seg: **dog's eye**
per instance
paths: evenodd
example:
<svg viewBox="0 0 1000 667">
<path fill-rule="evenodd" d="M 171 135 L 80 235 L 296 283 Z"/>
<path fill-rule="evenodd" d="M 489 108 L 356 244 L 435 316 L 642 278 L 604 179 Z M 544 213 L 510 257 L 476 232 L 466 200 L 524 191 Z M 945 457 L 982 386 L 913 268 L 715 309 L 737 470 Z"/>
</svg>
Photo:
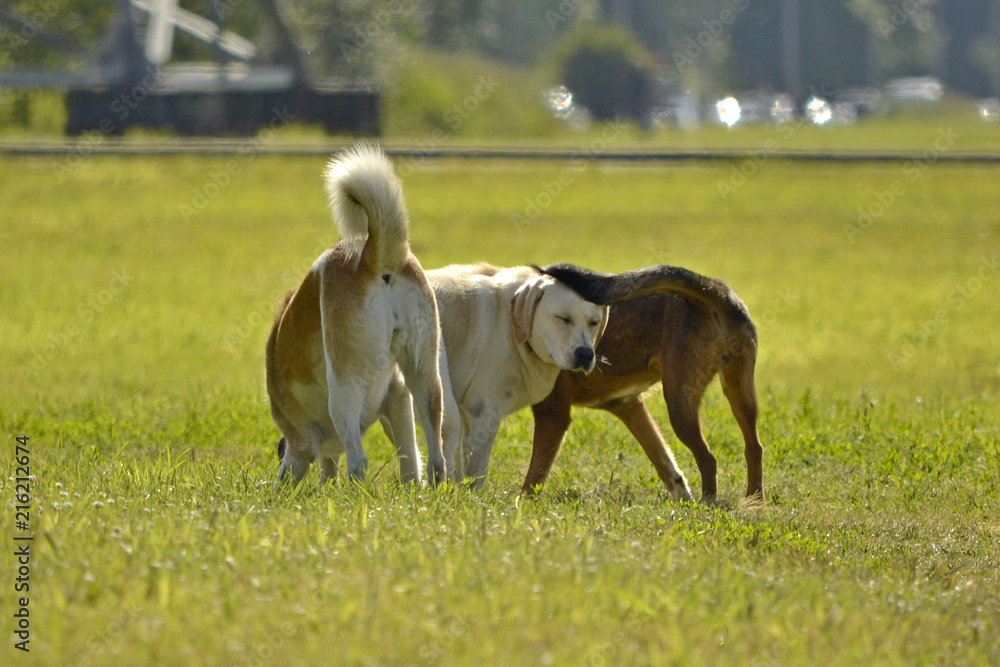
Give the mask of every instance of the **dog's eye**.
<svg viewBox="0 0 1000 667">
<path fill-rule="evenodd" d="M 595 320 L 592 320 L 589 324 L 590 327 L 593 328 L 597 327 L 599 325 L 599 321 Z"/>
<path fill-rule="evenodd" d="M 563 316 L 556 316 L 556 318 L 567 324 L 571 324 L 571 318 Z"/>
</svg>

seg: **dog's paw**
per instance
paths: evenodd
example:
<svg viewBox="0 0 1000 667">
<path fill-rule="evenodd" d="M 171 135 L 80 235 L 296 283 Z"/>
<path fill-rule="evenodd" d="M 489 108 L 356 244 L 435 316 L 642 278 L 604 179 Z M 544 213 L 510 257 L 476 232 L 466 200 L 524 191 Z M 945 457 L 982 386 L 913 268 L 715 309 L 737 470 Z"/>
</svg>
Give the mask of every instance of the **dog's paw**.
<svg viewBox="0 0 1000 667">
<path fill-rule="evenodd" d="M 667 483 L 671 496 L 674 501 L 682 501 L 693 502 L 693 497 L 687 481 L 683 474 L 678 472 L 676 477 Z"/>
<path fill-rule="evenodd" d="M 436 463 L 428 462 L 427 471 L 427 478 L 430 485 L 436 487 L 447 481 L 448 477 L 443 461 Z"/>
<path fill-rule="evenodd" d="M 353 481 L 360 481 L 364 479 L 367 471 L 368 463 L 367 456 L 361 455 L 355 462 L 348 461 L 348 472 L 349 478 Z"/>
<path fill-rule="evenodd" d="M 675 501 L 694 502 L 693 496 L 688 486 L 686 485 L 675 487 L 672 493 L 672 496 Z"/>
<path fill-rule="evenodd" d="M 749 493 L 740 501 L 740 506 L 749 508 L 756 507 L 762 507 L 766 505 L 766 503 L 763 491 L 757 491 L 759 492 Z"/>
<path fill-rule="evenodd" d="M 289 467 L 283 460 L 279 464 L 278 472 L 273 487 L 274 491 L 278 491 L 285 482 L 287 478 L 288 468 Z"/>
</svg>

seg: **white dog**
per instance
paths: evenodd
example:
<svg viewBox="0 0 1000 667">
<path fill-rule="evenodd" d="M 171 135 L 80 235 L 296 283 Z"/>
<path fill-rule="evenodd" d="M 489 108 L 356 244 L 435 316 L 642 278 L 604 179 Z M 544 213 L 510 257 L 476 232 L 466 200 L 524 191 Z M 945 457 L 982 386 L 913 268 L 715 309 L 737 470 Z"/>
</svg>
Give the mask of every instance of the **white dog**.
<svg viewBox="0 0 1000 667">
<path fill-rule="evenodd" d="M 315 458 L 323 461 L 321 480 L 336 476 L 340 454 L 346 452 L 348 475 L 353 479 L 363 478 L 367 465 L 361 437 L 378 416 L 391 424 L 386 431 L 397 447 L 403 481 L 420 481 L 420 472 L 412 405 L 416 404 L 428 447 L 428 475 L 433 484 L 444 479 L 447 473 L 441 440 L 443 393 L 439 369 L 440 330 L 434 293 L 408 244 L 408 218 L 401 184 L 384 154 L 375 145 L 361 144 L 330 161 L 325 176 L 333 217 L 343 240 L 318 258 L 298 289 L 281 301 L 266 350 L 267 385 L 272 416 L 282 434 L 278 482 L 290 471 L 297 483 Z"/>
<path fill-rule="evenodd" d="M 438 302 L 443 343 L 441 376 L 445 389 L 445 451 L 455 479 L 470 476 L 479 487 L 485 479 L 494 442 L 503 417 L 544 399 L 552 390 L 561 369 L 591 372 L 596 364 L 595 347 L 607 324 L 609 308 L 589 303 L 565 285 L 532 267 L 500 269 L 486 265 L 452 266 L 426 272 Z"/>
</svg>

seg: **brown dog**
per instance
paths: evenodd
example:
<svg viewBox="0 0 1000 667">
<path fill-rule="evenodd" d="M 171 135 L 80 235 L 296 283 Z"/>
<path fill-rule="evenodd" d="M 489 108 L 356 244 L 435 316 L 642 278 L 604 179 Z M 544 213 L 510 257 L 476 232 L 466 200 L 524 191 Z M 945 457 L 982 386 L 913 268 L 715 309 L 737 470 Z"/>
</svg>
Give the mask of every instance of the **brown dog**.
<svg viewBox="0 0 1000 667">
<path fill-rule="evenodd" d="M 596 352 L 605 361 L 590 375 L 561 372 L 552 394 L 533 407 L 535 422 L 533 452 L 522 490 L 530 493 L 546 481 L 571 420 L 571 405 L 605 409 L 622 420 L 639 442 L 675 498 L 690 498 L 687 484 L 643 402 L 641 393 L 660 380 L 671 423 L 677 436 L 694 454 L 702 479 L 703 500 L 711 501 L 717 493 L 716 460 L 702 434 L 698 411 L 706 386 L 717 374 L 744 437 L 747 472 L 746 496 L 762 498 L 762 447 L 756 429 L 758 411 L 754 375 L 757 346 L 756 330 L 742 301 L 725 283 L 676 267 L 651 267 L 616 275 L 599 274 L 562 263 L 542 269 L 594 303 L 613 304 L 605 333 Z"/>
<path fill-rule="evenodd" d="M 435 295 L 408 242 L 408 216 L 401 182 L 380 147 L 363 142 L 331 160 L 326 172 L 326 187 L 341 241 L 318 258 L 296 291 L 282 299 L 266 348 L 266 379 L 273 420 L 283 435 L 278 447 L 281 460 L 276 485 L 289 473 L 297 484 L 315 459 L 322 462 L 321 481 L 337 477 L 340 454 L 345 454 L 349 478 L 363 479 L 368 463 L 361 438 L 377 418 L 392 424 L 387 431 L 399 454 L 401 480 L 419 482 L 421 464 L 416 444 L 414 407 L 421 420 L 428 450 L 427 472 L 430 483 L 442 482 L 447 474 L 442 443 L 444 392 L 440 373 L 440 330 Z"/>
</svg>

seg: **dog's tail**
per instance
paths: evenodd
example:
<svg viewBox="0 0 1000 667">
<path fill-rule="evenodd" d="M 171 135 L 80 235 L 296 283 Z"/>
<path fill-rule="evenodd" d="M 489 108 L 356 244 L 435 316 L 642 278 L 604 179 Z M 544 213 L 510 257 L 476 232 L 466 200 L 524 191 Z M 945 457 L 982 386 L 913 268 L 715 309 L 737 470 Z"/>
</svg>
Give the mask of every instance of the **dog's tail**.
<svg viewBox="0 0 1000 667">
<path fill-rule="evenodd" d="M 586 300 L 601 305 L 611 305 L 625 302 L 656 294 L 677 294 L 703 304 L 712 310 L 721 311 L 721 315 L 742 329 L 756 341 L 756 331 L 744 302 L 725 282 L 698 274 L 680 267 L 662 265 L 643 268 L 616 274 L 606 274 L 592 271 L 569 264 L 559 263 L 538 269 L 543 273 L 561 281 Z"/>
<path fill-rule="evenodd" d="M 357 265 L 369 264 L 378 271 L 394 271 L 403 265 L 408 254 L 408 216 L 401 181 L 396 175 L 390 161 L 375 143 L 362 142 L 330 160 L 324 174 L 326 190 L 335 222 L 342 239 L 357 247 Z"/>
</svg>

